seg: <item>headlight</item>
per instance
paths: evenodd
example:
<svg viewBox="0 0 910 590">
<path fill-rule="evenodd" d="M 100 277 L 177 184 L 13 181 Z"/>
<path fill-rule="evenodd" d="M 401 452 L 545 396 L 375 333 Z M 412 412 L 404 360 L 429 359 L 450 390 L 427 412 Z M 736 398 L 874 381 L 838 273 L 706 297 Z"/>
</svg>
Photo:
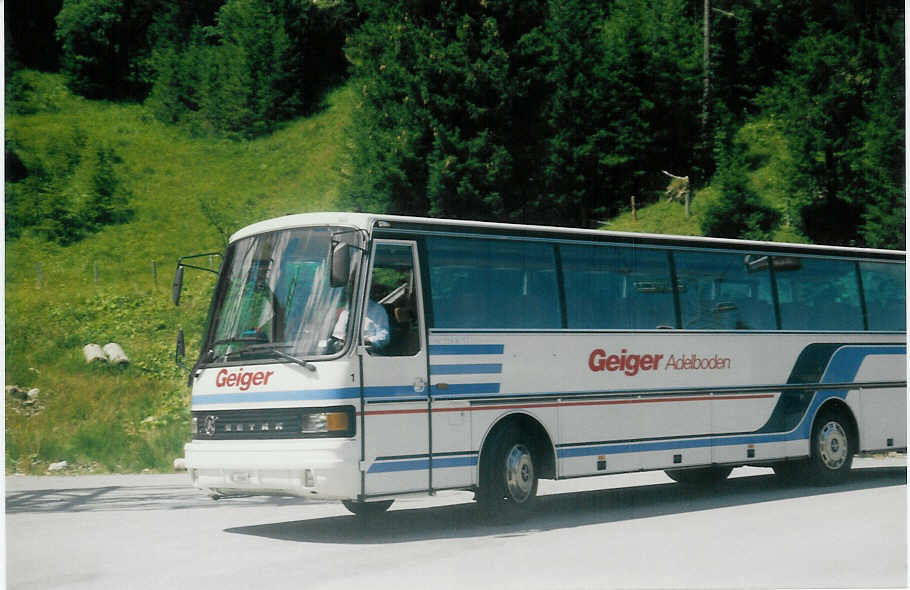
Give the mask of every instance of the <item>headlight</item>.
<svg viewBox="0 0 910 590">
<path fill-rule="evenodd" d="M 198 418 L 195 416 L 193 416 L 191 422 L 191 434 L 194 435 L 198 434 Z"/>
<path fill-rule="evenodd" d="M 351 412 L 342 410 L 343 411 L 324 411 L 307 413 L 302 415 L 301 426 L 301 432 L 307 434 L 328 434 L 349 435 L 353 434 L 352 429 L 353 422 Z"/>
</svg>

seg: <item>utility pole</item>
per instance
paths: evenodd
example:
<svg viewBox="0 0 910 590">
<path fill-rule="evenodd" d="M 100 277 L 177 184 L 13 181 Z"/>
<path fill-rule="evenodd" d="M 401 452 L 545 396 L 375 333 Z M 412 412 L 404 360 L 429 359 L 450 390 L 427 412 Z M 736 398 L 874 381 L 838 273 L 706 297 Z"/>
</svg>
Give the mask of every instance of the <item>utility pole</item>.
<svg viewBox="0 0 910 590">
<path fill-rule="evenodd" d="M 701 111 L 701 133 L 702 145 L 704 150 L 703 157 L 710 158 L 711 146 L 709 123 L 710 72 L 710 0 L 704 0 L 703 43 L 703 86 Z"/>
</svg>

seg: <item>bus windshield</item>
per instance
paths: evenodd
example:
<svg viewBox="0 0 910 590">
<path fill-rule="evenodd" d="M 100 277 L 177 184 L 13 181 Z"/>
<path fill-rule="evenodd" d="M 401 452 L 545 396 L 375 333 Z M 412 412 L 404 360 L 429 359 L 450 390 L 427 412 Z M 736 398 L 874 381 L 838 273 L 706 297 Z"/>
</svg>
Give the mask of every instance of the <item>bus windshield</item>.
<svg viewBox="0 0 910 590">
<path fill-rule="evenodd" d="M 354 269 L 357 265 L 352 263 L 347 284 L 334 288 L 330 286 L 329 254 L 333 239 L 356 244 L 357 233 L 347 229 L 324 227 L 283 230 L 241 239 L 231 244 L 226 253 L 214 302 L 211 328 L 206 346 L 205 362 L 245 362 L 251 359 L 322 356 L 332 355 L 342 349 L 347 332 L 347 311 L 352 300 Z M 337 325 L 340 318 L 345 325 Z"/>
</svg>

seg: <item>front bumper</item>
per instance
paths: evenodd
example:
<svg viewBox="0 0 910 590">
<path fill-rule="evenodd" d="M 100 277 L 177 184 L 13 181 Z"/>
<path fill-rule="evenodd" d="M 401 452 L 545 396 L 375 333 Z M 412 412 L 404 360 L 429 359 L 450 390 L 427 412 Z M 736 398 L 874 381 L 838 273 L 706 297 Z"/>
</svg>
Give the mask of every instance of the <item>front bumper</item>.
<svg viewBox="0 0 910 590">
<path fill-rule="evenodd" d="M 356 439 L 307 439 L 301 440 L 192 441 L 185 446 L 186 465 L 194 486 L 216 496 L 287 495 L 326 499 L 355 499 L 360 491 L 360 445 Z"/>
</svg>

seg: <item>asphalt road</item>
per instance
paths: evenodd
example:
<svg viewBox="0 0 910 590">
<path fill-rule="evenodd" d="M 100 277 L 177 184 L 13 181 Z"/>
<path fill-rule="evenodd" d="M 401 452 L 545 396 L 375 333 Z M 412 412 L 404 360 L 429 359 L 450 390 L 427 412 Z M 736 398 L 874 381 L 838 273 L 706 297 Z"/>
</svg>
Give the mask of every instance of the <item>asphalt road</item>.
<svg viewBox="0 0 910 590">
<path fill-rule="evenodd" d="M 251 498 L 213 502 L 188 486 L 186 475 L 6 477 L 7 583 L 12 589 L 101 588 L 165 588 L 170 589 L 369 588 L 665 588 L 874 587 L 907 585 L 906 460 L 902 457 L 858 460 L 848 481 L 830 488 L 782 487 L 766 469 L 741 468 L 718 489 L 694 491 L 672 482 L 660 472 L 542 483 L 539 511 L 521 524 L 489 524 L 478 519 L 469 492 L 399 499 L 385 517 L 365 523 L 348 514 L 340 504 L 287 499 Z"/>
</svg>

